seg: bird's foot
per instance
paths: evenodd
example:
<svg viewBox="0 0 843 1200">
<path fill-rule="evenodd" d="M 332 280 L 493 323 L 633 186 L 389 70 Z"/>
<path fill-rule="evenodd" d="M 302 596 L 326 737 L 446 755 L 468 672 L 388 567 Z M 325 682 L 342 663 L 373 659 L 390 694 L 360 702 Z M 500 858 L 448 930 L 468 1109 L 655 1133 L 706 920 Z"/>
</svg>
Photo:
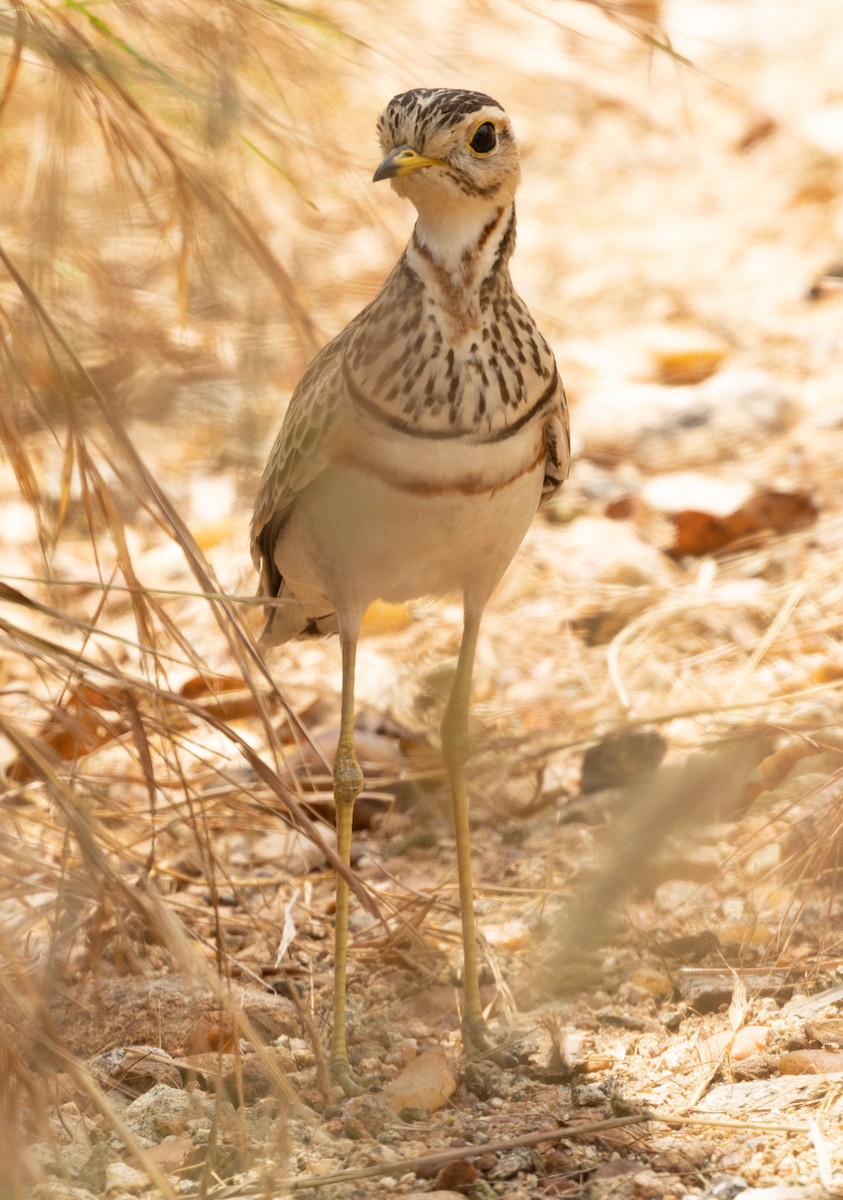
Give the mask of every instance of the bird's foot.
<svg viewBox="0 0 843 1200">
<path fill-rule="evenodd" d="M 331 1082 L 341 1087 L 347 1097 L 359 1096 L 365 1094 L 369 1089 L 367 1082 L 359 1077 L 352 1069 L 347 1061 L 340 1060 L 331 1062 L 329 1070 Z"/>
<path fill-rule="evenodd" d="M 489 1059 L 497 1065 L 504 1068 L 512 1068 L 518 1065 L 520 1059 L 508 1048 L 497 1044 L 492 1040 L 485 1019 L 481 1018 L 464 1019 L 461 1026 L 463 1045 L 466 1054 L 472 1058 L 482 1058 Z"/>
</svg>

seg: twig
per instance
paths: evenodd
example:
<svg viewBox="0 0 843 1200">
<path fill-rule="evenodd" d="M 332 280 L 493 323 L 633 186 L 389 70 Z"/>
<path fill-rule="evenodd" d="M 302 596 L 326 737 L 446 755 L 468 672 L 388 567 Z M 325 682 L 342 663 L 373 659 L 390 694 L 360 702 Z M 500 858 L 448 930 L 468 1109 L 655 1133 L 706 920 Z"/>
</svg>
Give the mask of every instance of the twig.
<svg viewBox="0 0 843 1200">
<path fill-rule="evenodd" d="M 575 1139 L 579 1137 L 599 1135 L 607 1131 L 653 1121 L 670 1125 L 695 1126 L 719 1129 L 737 1129 L 770 1132 L 780 1132 L 810 1135 L 810 1125 L 736 1120 L 701 1116 L 683 1116 L 678 1114 L 648 1111 L 636 1114 L 582 1125 L 535 1131 L 517 1137 L 473 1145 L 454 1147 L 427 1155 L 317 1176 L 311 1175 L 273 1180 L 273 1189 L 295 1192 L 386 1175 L 425 1172 L 432 1168 L 480 1154 L 497 1153 L 523 1147 Z M 265 1193 L 245 1189 L 251 1185 L 240 1184 L 221 1188 L 208 1194 L 208 1200 L 256 1200 Z"/>
<path fill-rule="evenodd" d="M 678 1114 L 655 1112 L 651 1112 L 647 1115 L 652 1120 L 671 1125 L 692 1125 L 712 1128 L 752 1130 L 759 1131 L 795 1133 L 810 1135 L 810 1128 L 808 1124 L 788 1124 L 780 1122 L 761 1122 L 736 1119 L 699 1116 L 686 1116 Z"/>
<path fill-rule="evenodd" d="M 297 1191 L 380 1176 L 402 1174 L 410 1172 L 418 1173 L 437 1166 L 480 1154 L 495 1153 L 523 1147 L 600 1134 L 607 1131 L 648 1121 L 650 1113 L 641 1113 L 587 1124 L 533 1132 L 516 1137 L 474 1145 L 455 1147 L 422 1156 L 317 1176 L 311 1175 L 273 1180 L 273 1188 L 276 1193 L 282 1190 Z M 233 1185 L 208 1194 L 208 1200 L 226 1200 L 236 1197 L 240 1200 L 257 1200 L 264 1192 L 244 1190 L 244 1185 Z"/>
</svg>

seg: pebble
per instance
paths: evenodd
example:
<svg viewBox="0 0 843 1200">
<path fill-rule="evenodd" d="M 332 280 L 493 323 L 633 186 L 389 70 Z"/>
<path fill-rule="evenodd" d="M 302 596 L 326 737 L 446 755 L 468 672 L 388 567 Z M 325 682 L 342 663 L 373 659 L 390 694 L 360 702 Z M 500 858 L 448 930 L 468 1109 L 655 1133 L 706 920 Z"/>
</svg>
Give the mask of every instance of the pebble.
<svg viewBox="0 0 843 1200">
<path fill-rule="evenodd" d="M 827 1074 L 837 1072 L 843 1072 L 843 1051 L 835 1051 L 820 1049 L 802 1049 L 785 1053 L 779 1060 L 779 1071 L 781 1075 Z"/>
<path fill-rule="evenodd" d="M 367 1093 L 348 1099 L 343 1106 L 342 1125 L 346 1136 L 357 1139 L 368 1136 L 378 1137 L 384 1129 L 395 1123 L 396 1116 L 394 1111 L 381 1095 Z"/>
<path fill-rule="evenodd" d="M 770 437 L 784 432 L 795 420 L 799 412 L 795 403 L 774 377 L 760 370 L 731 368 L 721 372 L 698 384 L 675 387 L 627 382 L 582 395 L 577 407 L 577 427 L 583 454 L 600 462 L 630 458 L 648 470 L 674 469 L 730 459 L 736 443 L 746 447 L 768 443 Z"/>
<path fill-rule="evenodd" d="M 405 1109 L 422 1109 L 430 1113 L 442 1107 L 456 1090 L 456 1082 L 444 1051 L 439 1046 L 426 1051 L 417 1058 L 411 1061 L 397 1077 L 386 1084 L 381 1094 L 382 1098 L 394 1113 L 399 1113 Z"/>
<path fill-rule="evenodd" d="M 105 1191 L 106 1195 L 113 1195 L 117 1193 L 123 1193 L 134 1194 L 146 1190 L 149 1186 L 150 1181 L 146 1173 L 122 1162 L 117 1162 L 109 1165 L 106 1169 L 106 1178 Z"/>
<path fill-rule="evenodd" d="M 201 1094 L 174 1089 L 162 1084 L 158 1084 L 132 1102 L 125 1111 L 123 1118 L 131 1132 L 138 1136 L 157 1143 L 170 1135 L 182 1135 L 192 1120 L 205 1115 L 211 1117 L 217 1101 L 205 1099 Z"/>
<path fill-rule="evenodd" d="M 403 1200 L 465 1200 L 464 1194 L 450 1190 L 440 1190 L 431 1191 L 413 1191 L 404 1195 Z"/>
<path fill-rule="evenodd" d="M 191 1137 L 168 1135 L 157 1145 L 153 1145 L 147 1149 L 148 1157 L 165 1173 L 171 1173 L 185 1166 L 194 1154 L 195 1146 Z"/>
<path fill-rule="evenodd" d="M 614 585 L 630 588 L 672 584 L 677 572 L 657 547 L 644 540 L 632 524 L 607 518 L 583 517 L 555 531 L 553 569 L 560 582 L 567 584 L 582 584 L 593 590 L 595 584 Z"/>
<path fill-rule="evenodd" d="M 806 1032 L 811 1039 L 822 1043 L 824 1047 L 838 1049 L 843 1046 L 843 1018 L 837 1017 L 831 1019 L 810 1021 L 806 1025 Z"/>
<path fill-rule="evenodd" d="M 655 375 L 660 382 L 671 385 L 693 384 L 700 383 L 717 371 L 729 351 L 728 343 L 704 329 L 666 324 L 643 331 L 642 340 L 644 349 L 650 358 Z"/>
<path fill-rule="evenodd" d="M 640 490 L 641 499 L 652 509 L 664 513 L 675 513 L 687 509 L 693 509 L 716 516 L 724 517 L 733 513 L 748 501 L 753 491 L 752 485 L 745 479 L 725 479 L 695 471 L 672 471 L 656 475 L 644 481 Z"/>
<path fill-rule="evenodd" d="M 630 977 L 630 982 L 636 987 L 651 995 L 660 996 L 668 996 L 672 994 L 674 986 L 672 980 L 666 972 L 648 964 L 641 964 L 633 972 Z"/>
<path fill-rule="evenodd" d="M 254 861 L 258 863 L 271 863 L 277 870 L 284 870 L 295 876 L 305 875 L 310 871 L 324 865 L 325 857 L 321 849 L 300 831 L 286 827 L 280 830 L 272 830 L 264 834 L 255 844 L 252 851 Z M 325 826 L 320 826 L 320 832 L 326 844 L 334 848 L 336 844 L 336 834 Z"/>
<path fill-rule="evenodd" d="M 718 1061 L 730 1045 L 727 1057 L 733 1061 L 743 1061 L 759 1051 L 767 1041 L 770 1031 L 766 1026 L 746 1026 L 734 1034 L 729 1030 L 723 1030 L 700 1042 L 695 1049 L 696 1057 L 703 1063 L 710 1063 Z"/>
<path fill-rule="evenodd" d="M 88 1059 L 87 1064 L 98 1083 L 109 1091 L 119 1084 L 119 1094 L 140 1095 L 156 1084 L 161 1084 L 180 1089 L 183 1083 L 181 1073 L 169 1054 L 160 1047 L 147 1045 L 133 1045 L 113 1048 Z"/>
<path fill-rule="evenodd" d="M 405 1067 L 418 1056 L 419 1051 L 417 1039 L 411 1038 L 403 1038 L 390 1050 L 385 1060 L 386 1064 L 400 1068 Z"/>
<path fill-rule="evenodd" d="M 71 1185 L 59 1180 L 49 1180 L 38 1184 L 32 1189 L 31 1200 L 95 1200 L 93 1193 L 86 1188 Z"/>
<path fill-rule="evenodd" d="M 477 1167 L 467 1158 L 444 1164 L 439 1173 L 438 1181 L 444 1188 L 457 1191 L 463 1194 L 467 1193 L 478 1177 Z"/>
</svg>

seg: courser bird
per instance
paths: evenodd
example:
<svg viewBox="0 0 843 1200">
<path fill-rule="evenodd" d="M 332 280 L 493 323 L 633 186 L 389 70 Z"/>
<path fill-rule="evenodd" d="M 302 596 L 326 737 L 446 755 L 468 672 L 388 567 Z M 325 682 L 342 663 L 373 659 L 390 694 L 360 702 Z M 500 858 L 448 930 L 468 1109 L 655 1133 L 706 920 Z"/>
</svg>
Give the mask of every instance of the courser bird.
<svg viewBox="0 0 843 1200">
<path fill-rule="evenodd" d="M 568 407 L 553 355 L 512 284 L 508 264 L 516 242 L 514 197 L 520 178 L 518 150 L 509 119 L 497 101 L 477 91 L 417 88 L 394 97 L 378 119 L 383 158 L 374 175 L 412 202 L 419 215 L 409 243 L 378 295 L 310 364 L 296 387 L 263 475 L 252 521 L 252 552 L 267 605 L 263 646 L 338 631 L 342 664 L 341 724 L 333 777 L 339 855 L 349 863 L 353 805 L 364 783 L 353 739 L 356 647 L 368 604 L 461 593 L 464 610 L 463 638 L 440 736 L 453 802 L 464 954 L 463 1042 L 469 1049 L 489 1048 L 480 995 L 465 768 L 469 752 L 468 715 L 473 665 L 482 611 L 520 544 L 542 499 L 555 491 L 567 476 L 569 457 Z M 356 1090 L 346 1045 L 347 883 L 337 876 L 333 1025 L 330 1061 L 332 1075 L 348 1091 Z"/>
</svg>

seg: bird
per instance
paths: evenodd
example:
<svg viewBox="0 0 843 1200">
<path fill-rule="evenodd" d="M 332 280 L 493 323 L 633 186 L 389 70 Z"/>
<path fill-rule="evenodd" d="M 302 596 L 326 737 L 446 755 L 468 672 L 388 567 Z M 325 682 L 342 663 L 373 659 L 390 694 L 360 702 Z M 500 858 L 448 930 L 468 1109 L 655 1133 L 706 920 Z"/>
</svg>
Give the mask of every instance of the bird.
<svg viewBox="0 0 843 1200">
<path fill-rule="evenodd" d="M 338 855 L 349 864 L 353 807 L 365 781 L 355 752 L 354 690 L 357 644 L 365 611 L 372 601 L 403 602 L 428 597 L 462 596 L 463 628 L 455 673 L 441 728 L 441 749 L 452 798 L 464 959 L 461 1033 L 467 1052 L 489 1051 L 492 1047 L 481 1004 L 466 781 L 471 681 L 482 612 L 520 545 L 541 502 L 562 486 L 571 461 L 568 406 L 554 355 L 513 285 L 508 266 L 515 245 L 515 195 L 520 179 L 519 151 L 510 119 L 498 101 L 479 91 L 439 87 L 407 90 L 391 99 L 377 121 L 382 157 L 372 181 L 386 180 L 416 208 L 416 222 L 406 248 L 375 298 L 311 361 L 294 390 L 260 482 L 251 525 L 251 547 L 267 618 L 261 650 L 294 639 L 339 633 L 342 670 L 340 729 L 333 773 Z M 346 879 L 336 873 L 333 1024 L 329 1060 L 331 1076 L 350 1095 L 361 1090 L 347 1058 L 346 1008 L 349 891 Z"/>
</svg>

